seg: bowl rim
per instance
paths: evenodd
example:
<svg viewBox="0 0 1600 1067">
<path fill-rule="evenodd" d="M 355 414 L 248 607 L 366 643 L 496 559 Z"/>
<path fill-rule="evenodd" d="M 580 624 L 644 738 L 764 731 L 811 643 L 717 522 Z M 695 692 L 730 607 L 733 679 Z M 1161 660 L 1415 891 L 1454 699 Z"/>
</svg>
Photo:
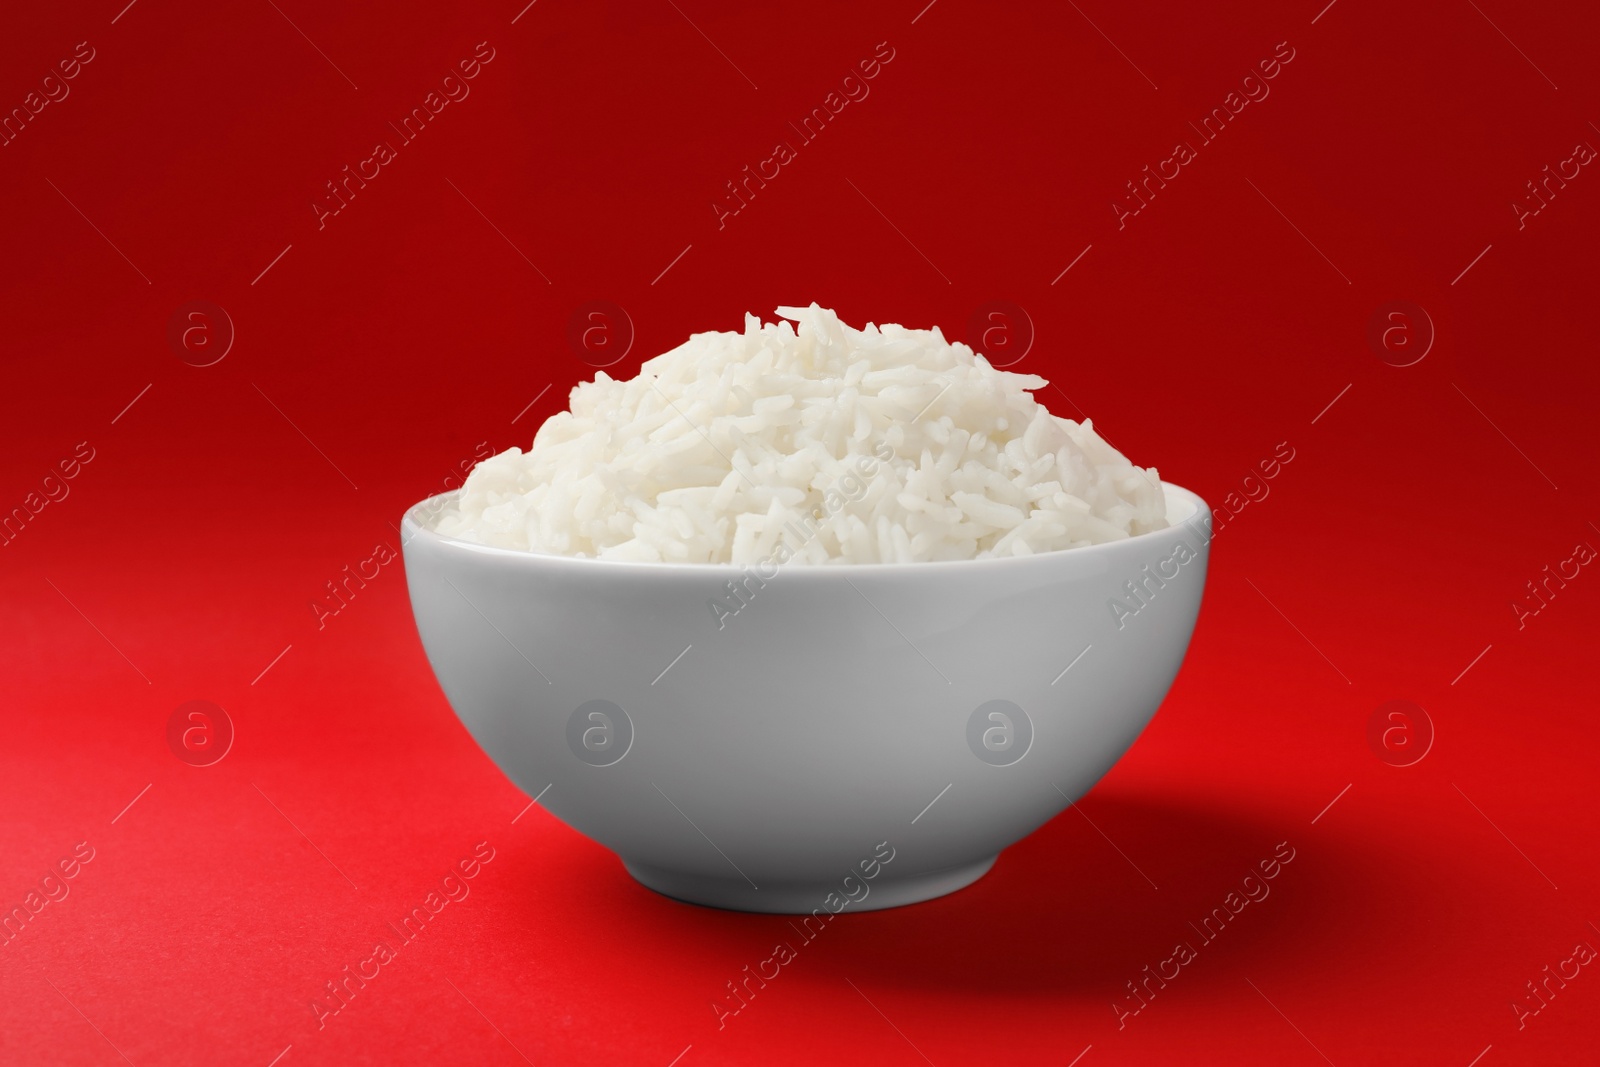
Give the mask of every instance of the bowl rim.
<svg viewBox="0 0 1600 1067">
<path fill-rule="evenodd" d="M 953 560 L 847 564 L 778 564 L 775 569 L 787 575 L 837 576 L 912 573 L 938 567 L 940 574 L 974 569 L 1041 565 L 1041 561 L 1077 560 L 1087 562 L 1129 545 L 1151 542 L 1195 528 L 1197 518 L 1204 528 L 1199 549 L 1209 544 L 1212 513 L 1209 505 L 1196 492 L 1162 479 L 1160 483 L 1168 506 L 1168 526 L 1124 539 L 1069 549 L 1061 549 L 1027 555 Z M 482 544 L 440 534 L 418 519 L 423 509 L 439 509 L 464 490 L 458 488 L 417 501 L 403 512 L 400 529 L 402 550 L 419 537 L 443 551 L 506 561 L 509 565 L 587 567 L 600 572 L 651 574 L 740 575 L 763 564 L 707 563 L 619 560 L 578 557 Z M 1189 513 L 1173 519 L 1174 504 L 1189 506 Z"/>
</svg>

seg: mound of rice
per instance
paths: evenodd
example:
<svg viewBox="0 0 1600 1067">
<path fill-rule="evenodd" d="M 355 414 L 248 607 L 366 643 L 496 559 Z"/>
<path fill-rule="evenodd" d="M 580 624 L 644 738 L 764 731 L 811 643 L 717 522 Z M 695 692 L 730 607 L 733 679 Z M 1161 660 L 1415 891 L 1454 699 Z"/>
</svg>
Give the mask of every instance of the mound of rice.
<svg viewBox="0 0 1600 1067">
<path fill-rule="evenodd" d="M 1135 467 L 1084 423 L 1054 416 L 1030 396 L 1046 379 L 997 370 L 963 343 L 947 343 L 940 331 L 869 325 L 856 331 L 816 304 L 776 309 L 784 321 L 764 324 L 747 314 L 743 333 L 706 332 L 643 364 L 637 377 L 620 382 L 603 373 L 571 390 L 570 409 L 546 420 L 526 453 L 514 447 L 480 463 L 434 525 L 438 533 L 472 542 L 543 553 L 616 560 L 751 564 L 770 561 L 821 564 L 960 560 L 1061 550 L 1116 540 L 1167 526 L 1157 470 Z"/>
</svg>

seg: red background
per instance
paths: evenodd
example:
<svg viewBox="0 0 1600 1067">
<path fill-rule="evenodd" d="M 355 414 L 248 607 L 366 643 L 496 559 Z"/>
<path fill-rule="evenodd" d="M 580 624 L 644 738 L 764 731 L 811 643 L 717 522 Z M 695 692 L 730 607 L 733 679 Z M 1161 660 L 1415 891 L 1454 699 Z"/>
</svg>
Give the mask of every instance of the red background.
<svg viewBox="0 0 1600 1067">
<path fill-rule="evenodd" d="M 1600 984 L 1585 968 L 1520 1028 L 1511 1003 L 1583 941 L 1600 947 L 1592 658 L 1600 580 L 1585 569 L 1520 628 L 1511 602 L 1596 530 L 1593 303 L 1600 180 L 1585 168 L 1519 230 L 1512 200 L 1581 141 L 1598 146 L 1593 12 L 1491 3 L 1147 6 L 709 3 L 320 6 L 116 0 L 10 13 L 0 52 L 0 107 L 13 108 L 85 39 L 96 56 L 0 153 L 7 255 L 0 259 L 2 508 L 20 507 L 81 441 L 95 458 L 0 551 L 6 626 L 0 789 L 0 903 L 13 908 L 82 840 L 95 858 L 0 951 L 0 1061 L 31 1064 L 596 1063 L 1082 1063 L 1592 1063 Z M 1087 413 L 1127 455 L 1218 504 L 1285 440 L 1297 456 L 1218 536 L 1205 604 L 1185 668 L 1151 728 L 1094 793 L 1012 850 L 975 887 L 928 905 L 843 917 L 720 1031 L 710 1001 L 789 932 L 784 920 L 681 906 L 633 884 L 612 856 L 533 807 L 490 765 L 449 711 L 422 656 L 398 565 L 387 567 L 319 631 L 311 602 L 330 580 L 398 537 L 390 524 L 480 450 L 522 444 L 592 370 L 566 342 L 569 316 L 590 299 L 625 307 L 638 335 L 618 374 L 698 330 L 736 328 L 743 313 L 815 299 L 853 321 L 940 325 L 957 338 L 987 300 L 1024 307 L 1037 339 L 1017 368 L 1055 379 L 1040 397 L 1067 416 Z M 320 1030 L 310 1002 L 482 840 L 496 852 L 459 901 Z M 1297 851 L 1272 888 L 1120 1031 L 1111 1004 L 1283 840 Z M 483 40 L 496 51 L 470 87 L 320 230 L 310 203 Z M 720 230 L 711 201 L 885 40 L 895 51 L 869 88 Z M 1295 56 L 1225 131 L 1120 230 L 1110 202 L 1285 40 Z M 186 766 L 166 744 L 168 717 L 194 698 L 226 708 L 237 740 L 214 767 Z M 1368 719 L 1394 698 L 1424 707 L 1437 739 L 1420 763 L 1395 768 L 1367 740 Z M 1394 299 L 1424 307 L 1437 335 L 1424 360 L 1394 368 L 1367 342 L 1368 321 Z M 173 313 L 194 299 L 222 306 L 237 335 L 224 360 L 195 368 L 166 339 Z"/>
</svg>

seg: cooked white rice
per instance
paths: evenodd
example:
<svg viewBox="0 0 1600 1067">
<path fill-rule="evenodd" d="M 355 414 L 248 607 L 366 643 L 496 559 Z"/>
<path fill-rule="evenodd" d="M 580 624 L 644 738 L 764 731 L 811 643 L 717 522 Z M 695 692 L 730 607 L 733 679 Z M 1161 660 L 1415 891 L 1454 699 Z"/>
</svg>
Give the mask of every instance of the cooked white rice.
<svg viewBox="0 0 1600 1067">
<path fill-rule="evenodd" d="M 543 423 L 528 453 L 514 447 L 480 463 L 434 526 L 440 534 L 483 544 L 544 553 L 615 560 L 703 563 L 865 563 L 958 560 L 1053 551 L 1112 541 L 1167 526 L 1157 470 L 1135 467 L 1084 423 L 1053 416 L 1029 394 L 1048 383 L 1041 377 L 997 370 L 963 343 L 948 344 L 939 330 L 845 326 L 832 311 L 813 306 L 777 308 L 784 321 L 764 324 L 747 314 L 743 333 L 704 332 L 642 365 L 638 377 L 620 382 L 603 373 L 571 390 L 569 408 Z"/>
</svg>

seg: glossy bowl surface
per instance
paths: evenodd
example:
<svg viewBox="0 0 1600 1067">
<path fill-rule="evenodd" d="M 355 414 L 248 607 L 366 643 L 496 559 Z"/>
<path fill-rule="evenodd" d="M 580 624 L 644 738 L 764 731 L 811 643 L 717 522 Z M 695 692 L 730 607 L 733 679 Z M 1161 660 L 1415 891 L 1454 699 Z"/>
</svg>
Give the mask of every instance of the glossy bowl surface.
<svg viewBox="0 0 1600 1067">
<path fill-rule="evenodd" d="M 1188 490 L 1165 484 L 1170 527 L 1120 542 L 1024 557 L 934 563 L 751 567 L 598 561 L 487 547 L 435 534 L 428 525 L 450 494 L 420 502 L 404 515 L 402 541 L 412 606 L 427 656 L 451 705 L 481 747 L 518 786 L 569 825 L 617 853 L 636 880 L 680 900 L 747 911 L 821 914 L 895 906 L 957 890 L 987 872 L 1000 850 L 1036 829 L 1093 786 L 1136 739 L 1165 697 L 1185 654 L 1201 602 L 1210 538 L 1210 508 Z"/>
</svg>

